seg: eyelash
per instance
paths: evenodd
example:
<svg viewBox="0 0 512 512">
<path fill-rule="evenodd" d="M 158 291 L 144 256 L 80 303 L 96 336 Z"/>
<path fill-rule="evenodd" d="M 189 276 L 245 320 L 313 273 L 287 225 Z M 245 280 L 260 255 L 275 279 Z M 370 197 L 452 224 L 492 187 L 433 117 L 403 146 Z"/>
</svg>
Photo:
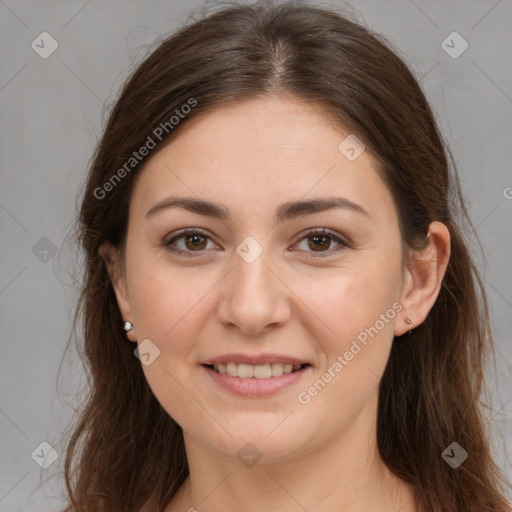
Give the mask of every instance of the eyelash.
<svg viewBox="0 0 512 512">
<path fill-rule="evenodd" d="M 316 258 L 321 258 L 330 256 L 337 253 L 342 250 L 350 247 L 350 244 L 339 237 L 335 232 L 325 228 L 314 229 L 306 233 L 297 243 L 309 238 L 312 238 L 316 236 L 327 236 L 341 245 L 334 250 L 329 250 L 317 253 L 313 252 L 311 257 Z M 197 257 L 192 254 L 196 251 L 186 251 L 170 247 L 174 242 L 188 235 L 193 234 L 201 235 L 205 238 L 210 239 L 209 235 L 204 231 L 198 228 L 190 228 L 179 232 L 169 240 L 164 242 L 162 245 L 174 253 L 183 255 L 187 257 Z M 202 250 L 196 252 L 200 253 L 206 250 Z"/>
</svg>

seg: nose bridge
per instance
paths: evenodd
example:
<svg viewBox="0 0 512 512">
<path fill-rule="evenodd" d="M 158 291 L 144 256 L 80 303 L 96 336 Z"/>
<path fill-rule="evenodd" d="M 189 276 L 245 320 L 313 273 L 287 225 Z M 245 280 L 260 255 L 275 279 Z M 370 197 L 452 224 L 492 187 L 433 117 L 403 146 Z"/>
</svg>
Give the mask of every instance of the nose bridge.
<svg viewBox="0 0 512 512">
<path fill-rule="evenodd" d="M 239 254 L 235 259 L 234 277 L 235 283 L 235 290 L 243 293 L 247 292 L 253 295 L 253 299 L 257 299 L 261 292 L 268 296 L 271 292 L 272 284 L 270 283 L 271 277 L 275 278 L 269 270 L 271 263 L 269 260 L 269 252 L 268 249 L 257 256 L 253 258 L 246 259 Z M 251 254 L 252 249 L 250 249 L 247 255 Z"/>
<path fill-rule="evenodd" d="M 221 321 L 235 324 L 244 331 L 257 332 L 263 329 L 268 325 L 283 322 L 288 317 L 286 301 L 285 288 L 271 269 L 277 266 L 272 263 L 271 251 L 253 237 L 247 237 L 236 249 L 233 262 L 234 267 L 228 280 L 228 285 L 223 292 L 223 306 L 221 310 Z"/>
<path fill-rule="evenodd" d="M 255 302 L 263 303 L 268 302 L 272 299 L 274 285 L 271 281 L 275 279 L 268 267 L 272 264 L 270 260 L 271 252 L 267 245 L 264 249 L 263 245 L 265 241 L 259 241 L 252 237 L 247 237 L 236 249 L 234 280 L 235 280 L 235 289 L 239 296 L 239 300 L 244 300 L 251 299 Z"/>
</svg>

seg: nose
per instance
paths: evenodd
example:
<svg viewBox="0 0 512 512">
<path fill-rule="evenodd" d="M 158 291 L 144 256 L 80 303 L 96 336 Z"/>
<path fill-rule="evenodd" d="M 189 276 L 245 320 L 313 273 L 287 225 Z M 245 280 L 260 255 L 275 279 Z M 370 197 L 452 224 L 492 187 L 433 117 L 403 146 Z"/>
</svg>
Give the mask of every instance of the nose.
<svg viewBox="0 0 512 512">
<path fill-rule="evenodd" d="M 223 281 L 220 301 L 217 310 L 219 321 L 226 327 L 232 329 L 237 328 L 241 333 L 250 335 L 263 334 L 285 324 L 291 316 L 290 307 L 290 296 L 293 295 L 280 274 L 279 268 L 264 251 L 256 260 L 249 263 L 237 254 L 234 255 L 234 266 Z"/>
</svg>

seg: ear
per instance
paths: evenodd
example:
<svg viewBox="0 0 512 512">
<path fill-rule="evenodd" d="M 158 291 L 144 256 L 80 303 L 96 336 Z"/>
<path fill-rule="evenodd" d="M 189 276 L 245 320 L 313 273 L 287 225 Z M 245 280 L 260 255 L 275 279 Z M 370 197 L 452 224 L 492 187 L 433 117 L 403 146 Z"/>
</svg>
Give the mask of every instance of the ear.
<svg viewBox="0 0 512 512">
<path fill-rule="evenodd" d="M 133 322 L 129 297 L 126 279 L 126 272 L 122 263 L 120 254 L 118 249 L 112 246 L 109 242 L 105 242 L 99 247 L 98 251 L 105 263 L 114 290 L 121 315 L 124 320 Z M 132 341 L 137 342 L 134 328 L 127 332 L 127 337 Z M 120 330 L 124 327 L 120 325 Z"/>
<path fill-rule="evenodd" d="M 406 271 L 402 292 L 401 301 L 403 308 L 403 319 L 395 324 L 395 336 L 400 336 L 421 324 L 425 321 L 439 294 L 450 256 L 450 235 L 447 226 L 441 222 L 435 221 L 430 224 L 427 236 L 428 244 L 424 250 L 416 251 L 412 255 Z M 407 316 L 413 323 L 409 325 L 405 320 Z"/>
</svg>

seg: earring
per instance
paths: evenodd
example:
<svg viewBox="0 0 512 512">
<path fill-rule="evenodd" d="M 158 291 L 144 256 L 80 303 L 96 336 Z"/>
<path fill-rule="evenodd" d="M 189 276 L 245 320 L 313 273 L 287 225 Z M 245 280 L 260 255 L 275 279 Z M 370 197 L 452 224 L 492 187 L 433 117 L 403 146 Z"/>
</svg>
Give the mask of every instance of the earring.
<svg viewBox="0 0 512 512">
<path fill-rule="evenodd" d="M 407 315 L 405 318 L 405 323 L 408 325 L 412 325 L 413 323 L 413 322 Z M 410 329 L 406 334 L 410 335 L 413 331 L 415 329 Z"/>
<path fill-rule="evenodd" d="M 130 321 L 126 321 L 124 324 L 124 329 L 127 333 L 128 332 L 133 329 L 133 325 Z"/>
</svg>

